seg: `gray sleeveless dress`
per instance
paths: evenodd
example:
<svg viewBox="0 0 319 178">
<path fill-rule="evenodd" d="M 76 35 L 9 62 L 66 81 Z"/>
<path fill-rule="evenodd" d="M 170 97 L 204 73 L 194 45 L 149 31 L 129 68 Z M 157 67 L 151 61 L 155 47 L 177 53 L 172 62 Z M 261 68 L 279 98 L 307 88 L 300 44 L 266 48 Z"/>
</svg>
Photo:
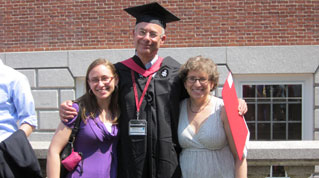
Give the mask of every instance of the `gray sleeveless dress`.
<svg viewBox="0 0 319 178">
<path fill-rule="evenodd" d="M 181 102 L 181 112 L 179 118 L 178 132 L 178 136 L 179 142 L 182 148 L 182 151 L 180 155 L 180 163 L 182 171 L 183 178 L 234 178 L 235 173 L 234 160 L 233 156 L 228 145 L 226 136 L 220 116 L 220 110 L 223 105 L 223 100 L 214 96 L 211 101 L 213 104 L 213 109 L 211 114 L 207 120 L 203 122 L 197 134 L 188 126 L 189 122 L 188 120 L 187 107 L 187 98 Z"/>
</svg>

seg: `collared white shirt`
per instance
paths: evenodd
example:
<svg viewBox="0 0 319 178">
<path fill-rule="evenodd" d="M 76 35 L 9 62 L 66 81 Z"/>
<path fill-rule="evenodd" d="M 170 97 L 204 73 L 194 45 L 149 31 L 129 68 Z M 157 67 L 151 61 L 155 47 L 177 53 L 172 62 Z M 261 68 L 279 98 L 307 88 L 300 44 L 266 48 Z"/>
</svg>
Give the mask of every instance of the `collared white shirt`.
<svg viewBox="0 0 319 178">
<path fill-rule="evenodd" d="M 156 55 L 150 62 L 145 65 L 146 70 L 147 69 L 151 68 L 154 63 L 158 60 L 158 55 Z"/>
<path fill-rule="evenodd" d="M 8 66 L 4 65 L 0 58 L 0 143 L 4 140 L 17 130 L 21 124 L 26 123 L 34 127 L 38 126 L 37 125 L 37 119 L 35 111 L 34 99 L 33 98 L 28 80 L 23 74 L 19 72 Z"/>
<path fill-rule="evenodd" d="M 147 69 L 151 68 L 154 63 L 158 60 L 158 55 L 156 55 L 150 62 L 145 65 L 146 70 Z M 154 77 L 155 76 L 157 72 L 156 72 L 151 76 Z"/>
</svg>

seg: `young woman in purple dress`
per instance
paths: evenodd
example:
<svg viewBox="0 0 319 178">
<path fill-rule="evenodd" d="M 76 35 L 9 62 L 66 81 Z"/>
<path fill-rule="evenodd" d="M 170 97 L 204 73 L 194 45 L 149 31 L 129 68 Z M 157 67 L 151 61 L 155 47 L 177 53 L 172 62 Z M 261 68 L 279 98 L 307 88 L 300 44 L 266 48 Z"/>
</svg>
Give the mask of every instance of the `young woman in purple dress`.
<svg viewBox="0 0 319 178">
<path fill-rule="evenodd" d="M 117 155 L 116 148 L 118 140 L 118 130 L 117 119 L 119 116 L 119 108 L 117 103 L 118 91 L 117 93 L 118 76 L 112 63 L 104 59 L 97 59 L 90 64 L 86 74 L 86 93 L 73 103 L 73 107 L 79 111 L 79 104 L 81 105 L 82 115 L 79 132 L 74 143 L 75 151 L 83 153 L 82 159 L 75 169 L 68 174 L 67 177 L 78 178 L 116 178 L 117 166 Z M 48 151 L 47 160 L 47 174 L 48 178 L 59 178 L 60 174 L 60 152 L 66 144 L 69 138 L 77 116 L 72 119 L 69 119 L 66 123 L 62 122 L 59 125 L 52 139 L 52 141 Z"/>
</svg>

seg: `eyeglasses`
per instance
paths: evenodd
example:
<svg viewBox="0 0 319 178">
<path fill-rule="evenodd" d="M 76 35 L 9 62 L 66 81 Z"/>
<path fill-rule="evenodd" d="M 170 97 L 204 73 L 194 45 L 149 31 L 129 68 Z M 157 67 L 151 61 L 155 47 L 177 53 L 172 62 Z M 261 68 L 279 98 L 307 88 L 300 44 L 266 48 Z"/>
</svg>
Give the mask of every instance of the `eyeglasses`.
<svg viewBox="0 0 319 178">
<path fill-rule="evenodd" d="M 100 78 L 100 79 L 96 77 L 95 77 L 91 79 L 89 79 L 89 83 L 90 82 L 94 84 L 98 84 L 100 81 L 105 84 L 106 83 L 110 83 L 113 79 L 115 77 L 104 76 Z"/>
<path fill-rule="evenodd" d="M 196 82 L 198 80 L 200 84 L 207 84 L 208 80 L 207 78 L 201 78 L 191 77 L 187 77 L 186 80 L 188 83 L 192 84 Z"/>
<path fill-rule="evenodd" d="M 148 34 L 146 33 L 149 33 L 149 35 L 151 38 L 155 38 L 155 37 L 159 36 L 158 33 L 154 32 L 153 31 L 149 32 L 143 29 L 139 29 L 137 32 L 138 35 L 142 37 L 144 37 Z"/>
</svg>

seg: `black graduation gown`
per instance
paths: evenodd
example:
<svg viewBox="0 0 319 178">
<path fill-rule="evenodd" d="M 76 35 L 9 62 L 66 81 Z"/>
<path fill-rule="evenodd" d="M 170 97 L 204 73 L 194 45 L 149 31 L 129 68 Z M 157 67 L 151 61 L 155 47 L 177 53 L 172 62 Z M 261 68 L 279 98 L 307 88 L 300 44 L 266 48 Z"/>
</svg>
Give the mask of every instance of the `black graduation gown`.
<svg viewBox="0 0 319 178">
<path fill-rule="evenodd" d="M 140 119 L 147 120 L 147 136 L 129 136 L 128 131 L 129 120 L 136 119 L 136 107 L 134 94 L 131 75 L 131 69 L 120 63 L 115 64 L 119 77 L 119 103 L 121 111 L 121 115 L 119 119 L 120 137 L 118 148 L 119 161 L 118 170 L 118 178 L 175 178 L 181 176 L 178 157 L 180 150 L 178 142 L 177 133 L 179 110 L 179 103 L 186 93 L 183 84 L 178 75 L 180 64 L 172 58 L 168 57 L 163 60 L 159 70 L 151 80 L 140 109 Z M 148 78 L 143 77 L 134 71 L 138 95 L 139 101 Z M 133 60 L 145 70 L 145 67 L 137 56 L 133 56 Z"/>
</svg>

